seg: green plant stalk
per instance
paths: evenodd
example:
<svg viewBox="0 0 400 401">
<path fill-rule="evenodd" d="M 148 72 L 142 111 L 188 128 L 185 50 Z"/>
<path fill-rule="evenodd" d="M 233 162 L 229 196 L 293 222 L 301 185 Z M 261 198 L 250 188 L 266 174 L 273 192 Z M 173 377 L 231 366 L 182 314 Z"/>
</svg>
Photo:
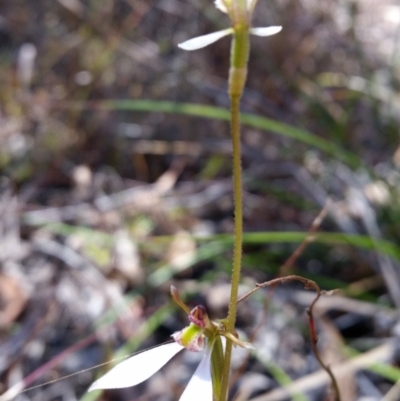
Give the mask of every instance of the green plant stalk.
<svg viewBox="0 0 400 401">
<path fill-rule="evenodd" d="M 212 380 L 214 399 L 219 399 L 220 395 L 221 387 L 221 378 L 220 373 L 222 369 L 224 362 L 224 355 L 221 337 L 217 336 L 215 340 L 212 352 L 211 361 L 212 367 L 211 371 L 212 375 Z"/>
<path fill-rule="evenodd" d="M 234 31 L 231 50 L 231 65 L 229 75 L 229 94 L 231 107 L 230 111 L 231 115 L 231 132 L 233 155 L 233 176 L 234 198 L 234 217 L 235 221 L 234 230 L 234 241 L 233 264 L 231 283 L 231 289 L 229 309 L 226 325 L 226 330 L 235 336 L 236 310 L 239 284 L 240 280 L 242 258 L 243 224 L 242 178 L 241 161 L 240 124 L 240 101 L 245 83 L 247 74 L 247 66 L 249 51 L 249 35 L 247 26 L 237 26 Z M 227 339 L 224 362 L 222 373 L 221 387 L 219 401 L 227 401 L 232 347 L 232 342 Z"/>
</svg>

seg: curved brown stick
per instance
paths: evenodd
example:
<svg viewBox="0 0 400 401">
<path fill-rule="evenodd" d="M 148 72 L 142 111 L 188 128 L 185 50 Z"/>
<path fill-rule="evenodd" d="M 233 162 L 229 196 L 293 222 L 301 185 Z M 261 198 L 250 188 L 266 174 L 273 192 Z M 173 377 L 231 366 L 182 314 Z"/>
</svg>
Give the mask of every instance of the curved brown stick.
<svg viewBox="0 0 400 401">
<path fill-rule="evenodd" d="M 330 367 L 323 362 L 317 346 L 318 338 L 316 331 L 313 310 L 316 303 L 322 294 L 330 295 L 332 292 L 321 291 L 319 286 L 315 281 L 296 275 L 288 275 L 290 276 L 280 277 L 261 284 L 257 283 L 255 288 L 240 298 L 237 303 L 239 303 L 245 300 L 255 292 L 261 288 L 282 284 L 291 281 L 299 281 L 303 283 L 306 290 L 313 289 L 317 292 L 316 296 L 307 310 L 310 332 L 312 350 L 322 369 L 326 371 L 330 378 L 335 395 L 334 396 L 334 401 L 341 401 L 339 389 L 336 379 L 331 370 Z"/>
</svg>

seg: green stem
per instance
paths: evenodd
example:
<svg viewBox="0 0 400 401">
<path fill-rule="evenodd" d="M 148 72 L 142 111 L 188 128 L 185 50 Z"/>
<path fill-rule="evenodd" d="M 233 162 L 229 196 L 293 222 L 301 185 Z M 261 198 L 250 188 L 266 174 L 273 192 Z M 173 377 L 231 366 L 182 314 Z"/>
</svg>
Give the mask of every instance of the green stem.
<svg viewBox="0 0 400 401">
<path fill-rule="evenodd" d="M 234 197 L 234 216 L 235 220 L 234 235 L 234 242 L 233 265 L 231 284 L 231 291 L 228 317 L 226 325 L 226 330 L 233 335 L 235 334 L 236 310 L 237 304 L 238 290 L 240 279 L 242 256 L 243 228 L 242 182 L 241 159 L 240 122 L 240 100 L 243 90 L 247 73 L 247 65 L 249 48 L 248 31 L 246 26 L 244 29 L 236 29 L 233 37 L 231 53 L 231 65 L 229 79 L 229 92 L 231 108 L 231 131 L 233 155 L 233 175 Z M 222 377 L 219 401 L 227 401 L 230 368 L 232 348 L 232 342 L 227 340 Z"/>
</svg>

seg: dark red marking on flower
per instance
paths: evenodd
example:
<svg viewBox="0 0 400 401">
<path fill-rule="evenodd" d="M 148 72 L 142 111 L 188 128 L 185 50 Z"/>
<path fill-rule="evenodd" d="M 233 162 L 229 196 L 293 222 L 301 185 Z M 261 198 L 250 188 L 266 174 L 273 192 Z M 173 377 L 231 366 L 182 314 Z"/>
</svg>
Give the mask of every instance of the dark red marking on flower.
<svg viewBox="0 0 400 401">
<path fill-rule="evenodd" d="M 207 325 L 206 324 L 208 317 L 205 307 L 201 305 L 199 305 L 194 308 L 193 308 L 188 317 L 189 317 L 190 322 L 195 324 L 200 327 L 203 328 Z"/>
</svg>

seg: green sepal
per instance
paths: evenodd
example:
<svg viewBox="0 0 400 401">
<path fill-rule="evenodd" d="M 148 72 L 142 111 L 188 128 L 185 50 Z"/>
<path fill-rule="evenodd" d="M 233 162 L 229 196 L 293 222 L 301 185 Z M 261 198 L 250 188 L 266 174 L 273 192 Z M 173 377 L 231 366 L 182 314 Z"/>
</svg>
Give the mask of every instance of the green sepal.
<svg viewBox="0 0 400 401">
<path fill-rule="evenodd" d="M 223 369 L 224 357 L 224 353 L 221 338 L 220 336 L 216 336 L 215 341 L 214 339 L 211 357 L 211 368 L 212 380 L 214 399 L 217 400 L 219 399 L 221 390 L 221 382 Z"/>
</svg>

